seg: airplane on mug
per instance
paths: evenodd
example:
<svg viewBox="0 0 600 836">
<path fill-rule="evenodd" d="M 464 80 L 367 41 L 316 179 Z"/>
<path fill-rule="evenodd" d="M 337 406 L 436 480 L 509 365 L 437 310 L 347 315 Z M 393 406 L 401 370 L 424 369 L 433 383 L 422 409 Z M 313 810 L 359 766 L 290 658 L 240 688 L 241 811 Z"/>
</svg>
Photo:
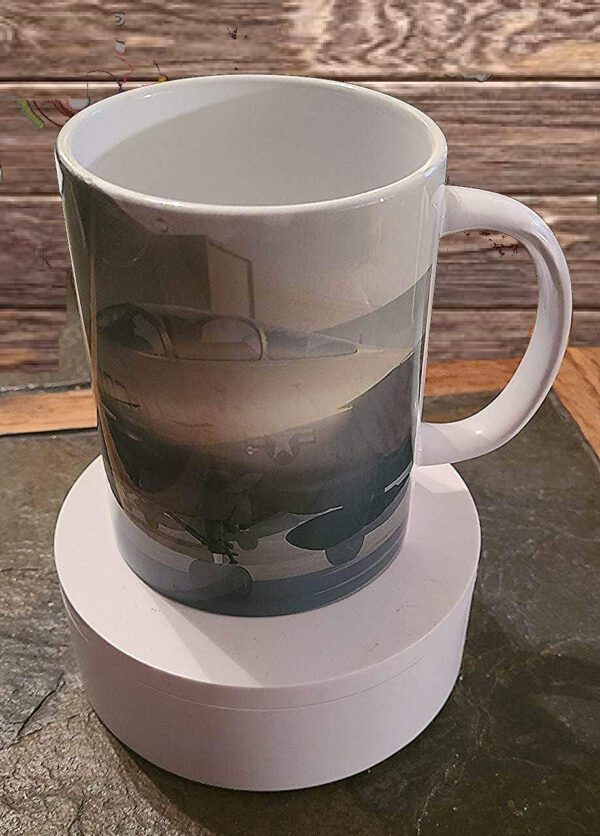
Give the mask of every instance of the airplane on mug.
<svg viewBox="0 0 600 836">
<path fill-rule="evenodd" d="M 366 536 L 391 515 L 403 497 L 413 455 L 408 400 L 413 397 L 418 366 L 413 349 L 370 346 L 340 337 L 266 325 L 248 317 L 228 315 L 183 306 L 121 303 L 102 309 L 97 316 L 98 389 L 105 441 L 110 445 L 121 488 L 121 503 L 147 533 L 169 546 L 197 555 L 199 545 L 210 555 L 236 562 L 240 551 L 250 552 L 273 541 L 274 557 L 281 552 L 281 532 L 285 532 L 286 549 L 324 553 L 330 565 L 354 560 L 361 552 Z"/>
</svg>

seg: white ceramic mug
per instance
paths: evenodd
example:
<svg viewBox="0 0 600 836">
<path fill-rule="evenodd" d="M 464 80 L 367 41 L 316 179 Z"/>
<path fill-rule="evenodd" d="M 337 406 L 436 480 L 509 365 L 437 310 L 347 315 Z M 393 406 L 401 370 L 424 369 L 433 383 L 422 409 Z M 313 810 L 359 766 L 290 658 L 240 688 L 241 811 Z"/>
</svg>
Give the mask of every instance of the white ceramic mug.
<svg viewBox="0 0 600 836">
<path fill-rule="evenodd" d="M 115 520 L 125 560 L 151 586 L 183 602 L 218 612 L 251 615 L 280 614 L 310 609 L 347 595 L 375 577 L 398 554 L 407 520 L 411 466 L 456 462 L 486 453 L 508 441 L 536 411 L 555 378 L 567 341 L 571 307 L 568 267 L 549 226 L 521 202 L 490 192 L 445 185 L 446 143 L 439 126 L 417 109 L 384 94 L 348 84 L 285 76 L 238 75 L 188 79 L 142 87 L 93 104 L 68 122 L 57 139 L 57 161 L 69 241 L 97 399 L 105 465 L 115 498 Z M 538 316 L 529 347 L 511 382 L 493 403 L 469 418 L 446 425 L 420 422 L 427 335 L 439 238 L 443 234 L 477 228 L 494 229 L 518 238 L 533 257 L 539 284 Z"/>
</svg>

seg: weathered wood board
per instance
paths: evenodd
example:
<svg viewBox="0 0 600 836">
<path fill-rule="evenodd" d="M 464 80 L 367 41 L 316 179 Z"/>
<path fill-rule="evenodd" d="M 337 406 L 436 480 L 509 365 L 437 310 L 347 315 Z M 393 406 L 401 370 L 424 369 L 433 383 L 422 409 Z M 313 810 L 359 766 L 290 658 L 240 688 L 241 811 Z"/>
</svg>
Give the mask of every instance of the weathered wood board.
<svg viewBox="0 0 600 836">
<path fill-rule="evenodd" d="M 444 129 L 449 145 L 449 178 L 452 183 L 514 194 L 541 195 L 548 194 L 591 195 L 600 187 L 594 178 L 600 145 L 600 82 L 491 82 L 417 82 L 368 84 L 373 88 L 402 99 L 429 114 Z M 57 189 L 52 150 L 59 129 L 47 122 L 45 128 L 39 129 L 24 117 L 16 101 L 20 98 L 37 100 L 49 117 L 61 124 L 65 121 L 51 105 L 53 99 L 98 99 L 115 94 L 116 84 L 91 83 L 87 90 L 85 84 L 0 84 L 0 158 L 4 173 L 0 194 L 56 193 Z"/>
<path fill-rule="evenodd" d="M 460 358 L 477 358 L 488 359 L 518 356 L 525 350 L 534 321 L 533 310 L 465 309 L 437 309 L 433 311 L 429 353 L 431 361 L 438 362 Z M 65 318 L 64 311 L 11 310 L 0 310 L 0 371 L 15 368 L 37 372 L 55 367 L 58 360 L 58 342 Z M 591 346 L 600 342 L 600 311 L 574 311 L 570 345 L 575 346 Z"/>
<path fill-rule="evenodd" d="M 4 435 L 91 428 L 96 426 L 96 407 L 91 389 L 86 386 L 63 390 L 23 391 L 0 395 L 0 436 Z M 598 404 L 600 397 L 600 348 L 569 348 L 566 354 L 553 389 L 574 419 L 593 450 L 600 456 L 600 427 L 598 423 Z M 518 358 L 495 360 L 457 360 L 439 363 L 428 363 L 425 396 L 435 396 L 472 392 L 497 392 L 506 385 L 518 365 Z"/>
<path fill-rule="evenodd" d="M 426 4 L 397 0 L 263 0 L 251 3 L 227 0 L 218 3 L 181 0 L 175 4 L 158 4 L 144 0 L 125 10 L 125 24 L 117 28 L 114 17 L 117 6 L 65 2 L 51 8 L 32 0 L 6 0 L 0 21 L 2 48 L 1 78 L 64 79 L 82 78 L 89 69 L 122 70 L 112 47 L 117 36 L 127 42 L 127 57 L 135 69 L 134 78 L 155 77 L 154 60 L 170 77 L 227 72 L 270 72 L 370 78 L 442 78 L 445 74 L 483 72 L 499 77 L 597 77 L 600 63 L 600 14 L 597 4 L 589 0 L 575 4 L 526 0 L 511 4 L 498 0 L 473 3 L 433 0 Z M 237 28 L 235 40 L 227 33 Z"/>
<path fill-rule="evenodd" d="M 4 231 L 4 244 L 0 250 L 0 307 L 49 308 L 64 306 L 64 289 L 69 260 L 61 205 L 58 197 L 32 197 L 0 198 L 0 226 Z M 497 234 L 484 236 L 476 233 L 450 235 L 441 240 L 436 285 L 435 306 L 445 308 L 528 308 L 536 305 L 537 293 L 533 267 L 526 251 L 521 246 L 514 252 L 511 247 L 512 240 Z M 593 197 L 526 197 L 522 199 L 546 219 L 553 229 L 565 251 L 571 271 L 576 307 L 588 309 L 600 309 L 600 217 Z M 502 250 L 492 248 L 493 243 L 504 246 Z"/>
<path fill-rule="evenodd" d="M 159 71 L 172 78 L 231 72 L 265 72 L 320 76 L 366 84 L 409 102 L 431 115 L 443 128 L 449 143 L 449 180 L 454 184 L 491 189 L 522 198 L 550 223 L 567 255 L 573 280 L 575 311 L 573 337 L 575 345 L 598 344 L 600 300 L 600 218 L 595 205 L 600 182 L 596 175 L 600 134 L 600 6 L 589 1 L 573 4 L 519 0 L 517 6 L 494 0 L 473 4 L 435 0 L 426 4 L 377 0 L 264 0 L 252 4 L 231 0 L 198 3 L 187 0 L 162 6 L 143 0 L 125 11 L 123 26 L 117 26 L 112 6 L 63 3 L 49 11 L 31 0 L 7 0 L 0 15 L 0 227 L 4 231 L 0 258 L 0 368 L 46 369 L 56 364 L 69 262 L 51 152 L 58 128 L 49 121 L 63 122 L 51 100 L 102 98 L 118 90 L 110 72 L 128 85 L 156 82 Z M 431 348 L 432 358 L 509 356 L 523 349 L 536 300 L 535 280 L 527 254 L 499 235 L 473 235 L 451 236 L 441 241 Z M 37 100 L 49 118 L 41 130 L 28 121 L 17 106 L 18 98 Z M 115 39 L 126 42 L 125 61 L 115 53 Z M 479 72 L 491 77 L 484 82 L 466 80 Z"/>
</svg>

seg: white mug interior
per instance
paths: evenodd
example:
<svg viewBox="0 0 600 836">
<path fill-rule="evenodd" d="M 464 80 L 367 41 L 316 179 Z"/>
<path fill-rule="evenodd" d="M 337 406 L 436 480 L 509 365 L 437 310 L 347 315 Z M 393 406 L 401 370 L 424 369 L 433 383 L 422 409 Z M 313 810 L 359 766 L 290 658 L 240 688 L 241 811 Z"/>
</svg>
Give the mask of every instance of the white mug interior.
<svg viewBox="0 0 600 836">
<path fill-rule="evenodd" d="M 96 180 L 105 192 L 125 191 L 161 201 L 237 206 L 280 206 L 316 203 L 358 196 L 388 187 L 436 164 L 445 153 L 445 140 L 439 128 L 429 117 L 405 103 L 367 88 L 330 81 L 284 76 L 245 75 L 192 78 L 141 87 L 95 103 L 70 120 L 60 134 L 56 148 L 64 164 L 87 181 Z"/>
</svg>

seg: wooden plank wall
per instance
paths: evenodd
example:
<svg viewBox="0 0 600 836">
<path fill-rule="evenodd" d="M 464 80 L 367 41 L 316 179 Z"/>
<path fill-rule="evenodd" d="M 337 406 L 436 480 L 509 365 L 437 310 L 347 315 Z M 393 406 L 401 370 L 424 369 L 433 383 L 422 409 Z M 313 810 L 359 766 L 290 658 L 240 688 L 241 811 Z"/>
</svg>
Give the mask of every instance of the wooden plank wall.
<svg viewBox="0 0 600 836">
<path fill-rule="evenodd" d="M 113 50 L 116 37 L 126 42 L 126 56 L 134 70 L 128 83 L 155 82 L 158 67 L 171 78 L 231 72 L 267 72 L 322 76 L 366 84 L 403 99 L 426 111 L 439 123 L 449 140 L 449 182 L 501 191 L 524 200 L 551 224 L 566 252 L 573 278 L 575 308 L 572 345 L 600 345 L 600 219 L 595 200 L 600 187 L 600 8 L 595 1 L 441 2 L 420 3 L 383 0 L 299 0 L 295 2 L 214 0 L 110 5 L 62 3 L 49 10 L 33 0 L 6 0 L 0 19 L 0 192 L 0 369 L 46 369 L 57 363 L 57 337 L 63 324 L 68 257 L 52 157 L 57 128 L 47 122 L 43 129 L 36 128 L 19 110 L 16 99 L 36 99 L 55 121 L 65 121 L 52 109 L 52 99 L 113 96 L 117 87 L 104 70 L 121 77 L 126 69 Z M 536 293 L 533 269 L 522 249 L 500 251 L 491 244 L 511 244 L 510 240 L 476 234 L 451 236 L 441 243 L 430 356 L 435 360 L 463 357 L 510 357 L 523 351 L 533 321 Z M 485 82 L 464 80 L 477 72 L 491 75 Z M 125 12 L 125 25 L 116 26 L 114 11 Z"/>
</svg>

